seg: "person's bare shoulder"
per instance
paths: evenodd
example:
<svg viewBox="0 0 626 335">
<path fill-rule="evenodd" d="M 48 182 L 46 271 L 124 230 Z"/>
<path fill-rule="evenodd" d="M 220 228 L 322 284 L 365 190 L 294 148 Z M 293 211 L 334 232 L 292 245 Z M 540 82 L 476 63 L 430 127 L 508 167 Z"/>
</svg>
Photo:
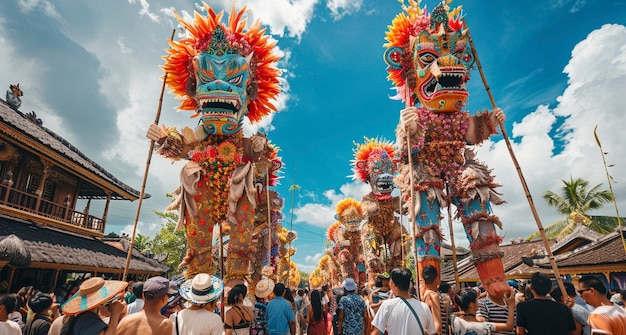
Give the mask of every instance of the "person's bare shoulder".
<svg viewBox="0 0 626 335">
<path fill-rule="evenodd" d="M 145 318 L 145 314 L 143 312 L 139 312 L 123 317 L 120 321 L 118 325 L 116 335 L 125 335 L 138 334 L 139 329 L 142 329 L 142 326 L 148 324 Z"/>
<path fill-rule="evenodd" d="M 160 326 L 158 328 L 154 333 L 153 331 L 153 335 L 171 335 L 173 331 L 173 324 L 171 320 L 166 318 L 164 318 L 161 322 Z"/>
</svg>

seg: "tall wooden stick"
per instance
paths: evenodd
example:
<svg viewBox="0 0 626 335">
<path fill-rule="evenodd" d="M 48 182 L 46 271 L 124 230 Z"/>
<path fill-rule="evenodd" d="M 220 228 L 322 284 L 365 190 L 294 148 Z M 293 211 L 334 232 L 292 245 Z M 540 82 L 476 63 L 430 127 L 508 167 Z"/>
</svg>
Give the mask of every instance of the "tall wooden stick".
<svg viewBox="0 0 626 335">
<path fill-rule="evenodd" d="M 410 204 L 409 208 L 410 218 L 410 222 L 412 222 L 412 228 L 413 232 L 412 237 L 414 250 L 413 251 L 415 267 L 415 275 L 417 287 L 417 293 L 418 299 L 421 299 L 419 273 L 419 266 L 417 250 L 417 242 L 416 238 L 417 226 L 415 214 L 415 192 L 414 187 L 413 166 L 412 151 L 410 137 L 410 130 L 408 124 L 405 128 L 407 144 L 407 149 L 409 169 L 410 179 Z M 405 82 L 405 108 L 411 107 L 411 97 L 409 84 Z"/>
<path fill-rule="evenodd" d="M 271 234 L 272 230 L 271 225 L 271 209 L 269 189 L 270 168 L 269 167 L 267 171 L 266 186 L 265 185 L 266 192 L 267 212 L 268 228 L 267 226 L 268 232 L 268 237 L 267 242 L 268 240 L 267 255 L 267 265 L 271 267 L 271 253 L 272 241 Z"/>
<path fill-rule="evenodd" d="M 145 188 L 147 180 L 151 159 L 155 144 L 155 141 L 151 140 L 148 155 L 146 162 L 142 184 L 137 207 L 129 249 L 128 251 L 123 274 L 122 281 L 126 281 L 127 274 L 129 269 L 130 261 L 132 256 L 132 252 L 134 248 L 136 232 L 142 204 L 145 193 Z M 157 111 L 154 123 L 158 125 L 162 108 L 163 98 L 168 74 L 167 71 L 164 75 Z M 175 33 L 175 29 L 173 29 L 171 34 L 170 41 L 172 41 Z"/>
<path fill-rule="evenodd" d="M 499 126 L 506 143 L 510 155 L 515 167 L 523 188 L 532 213 L 537 225 L 552 267 L 555 276 L 563 297 L 567 297 L 568 296 L 565 289 L 556 263 L 546 236 L 545 231 L 538 214 L 520 166 L 517 160 L 505 128 L 502 122 L 499 122 Z M 488 84 L 483 70 L 474 44 L 466 22 L 464 22 L 464 26 L 467 31 L 467 35 L 471 51 L 473 55 L 483 83 L 490 100 L 493 109 L 497 108 L 495 100 Z"/>
<path fill-rule="evenodd" d="M 459 276 L 458 271 L 457 258 L 455 242 L 454 235 L 452 219 L 451 203 L 448 203 L 447 209 L 450 234 L 451 244 L 452 249 L 453 265 L 455 281 L 455 288 L 458 293 L 460 290 Z M 450 196 L 450 189 L 446 184 L 446 193 Z"/>
</svg>

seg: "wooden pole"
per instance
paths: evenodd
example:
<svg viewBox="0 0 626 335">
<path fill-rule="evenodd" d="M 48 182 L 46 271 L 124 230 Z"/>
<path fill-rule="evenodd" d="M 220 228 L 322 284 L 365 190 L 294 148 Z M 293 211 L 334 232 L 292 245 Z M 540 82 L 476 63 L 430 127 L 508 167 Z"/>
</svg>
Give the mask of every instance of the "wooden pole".
<svg viewBox="0 0 626 335">
<path fill-rule="evenodd" d="M 126 281 L 126 279 L 134 246 L 137 227 L 139 218 L 141 211 L 142 202 L 145 194 L 145 188 L 151 161 L 152 154 L 154 150 L 155 142 L 151 139 L 148 155 L 146 162 L 143 179 L 136 212 L 130 244 L 126 259 L 125 266 L 122 278 L 122 281 Z M 168 73 L 165 73 L 160 94 L 157 111 L 154 123 L 157 124 L 159 123 L 163 100 L 163 97 L 167 79 Z M 174 39 L 175 29 L 173 29 L 171 34 L 170 41 Z"/>
<path fill-rule="evenodd" d="M 505 141 L 508 150 L 520 180 L 523 188 L 532 213 L 544 243 L 545 248 L 552 268 L 563 297 L 568 297 L 561 278 L 557 265 L 546 236 L 545 231 L 538 214 L 528 187 L 521 169 L 514 152 L 505 128 L 502 122 L 500 122 L 499 126 Z M 488 84 L 483 70 L 472 38 L 467 25 L 467 22 L 464 22 L 464 26 L 467 32 L 468 41 L 483 83 L 490 100 L 493 109 L 497 108 L 495 100 Z"/>
<path fill-rule="evenodd" d="M 418 299 L 421 299 L 419 273 L 419 269 L 416 240 L 417 225 L 415 215 L 415 194 L 414 185 L 413 166 L 412 151 L 410 137 L 410 130 L 408 124 L 405 129 L 407 144 L 407 149 L 409 169 L 410 179 L 410 204 L 409 209 L 411 226 L 413 231 L 412 237 L 413 243 L 413 251 L 415 267 L 415 274 L 417 289 L 416 288 Z M 409 84 L 405 82 L 405 108 L 411 107 L 411 97 Z"/>
<path fill-rule="evenodd" d="M 267 206 L 268 234 L 267 240 L 268 244 L 267 249 L 267 265 L 271 267 L 271 251 L 272 241 L 271 234 L 272 230 L 271 225 L 271 206 L 270 202 L 269 185 L 269 172 L 270 174 L 269 168 L 268 168 L 266 182 L 266 198 Z"/>
<path fill-rule="evenodd" d="M 452 251 L 454 275 L 455 279 L 455 286 L 456 292 L 460 292 L 460 287 L 458 271 L 457 258 L 455 242 L 454 235 L 452 220 L 451 203 L 449 202 L 447 207 L 449 227 Z M 446 185 L 447 189 L 447 194 L 450 195 L 450 189 Z"/>
</svg>

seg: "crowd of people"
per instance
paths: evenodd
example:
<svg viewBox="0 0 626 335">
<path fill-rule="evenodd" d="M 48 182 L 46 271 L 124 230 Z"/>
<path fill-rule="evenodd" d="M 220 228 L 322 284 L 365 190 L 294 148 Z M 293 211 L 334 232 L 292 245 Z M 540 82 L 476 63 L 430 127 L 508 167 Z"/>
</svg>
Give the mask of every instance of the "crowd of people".
<svg viewBox="0 0 626 335">
<path fill-rule="evenodd" d="M 339 287 L 301 288 L 291 289 L 264 276 L 252 289 L 243 284 L 236 285 L 225 292 L 222 279 L 202 272 L 187 280 L 179 278 L 171 280 L 158 276 L 149 278 L 144 282 L 126 282 L 93 277 L 82 282 L 77 292 L 64 301 L 54 294 L 27 287 L 14 294 L 0 294 L 0 334 L 15 335 L 109 335 L 113 334 L 196 335 L 365 335 L 399 334 L 482 335 L 489 334 L 520 335 L 527 334 L 582 335 L 605 334 L 626 335 L 626 290 L 609 290 L 597 276 L 584 276 L 578 279 L 577 285 L 563 281 L 564 291 L 545 275 L 535 272 L 528 283 L 509 280 L 510 290 L 495 297 L 475 287 L 468 287 L 454 293 L 448 283 L 440 283 L 436 267 L 427 265 L 422 270 L 420 283 L 415 284 L 413 273 L 407 268 L 398 268 L 379 274 L 370 287 L 359 287 L 352 278 L 346 278 Z"/>
</svg>

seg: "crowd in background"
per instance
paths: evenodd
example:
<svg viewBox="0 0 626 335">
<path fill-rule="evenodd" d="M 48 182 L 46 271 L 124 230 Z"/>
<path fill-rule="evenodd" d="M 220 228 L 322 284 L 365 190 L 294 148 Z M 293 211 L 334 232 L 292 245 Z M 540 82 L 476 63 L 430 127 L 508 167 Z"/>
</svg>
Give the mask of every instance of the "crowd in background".
<svg viewBox="0 0 626 335">
<path fill-rule="evenodd" d="M 200 273 L 189 279 L 152 277 L 143 282 L 125 282 L 94 277 L 83 281 L 73 295 L 59 290 L 49 292 L 31 287 L 23 287 L 16 294 L 0 294 L 0 334 L 15 335 L 102 335 L 123 334 L 188 335 L 346 335 L 411 334 L 470 335 L 495 334 L 508 335 L 539 334 L 589 335 L 596 334 L 626 335 L 626 290 L 608 290 L 604 283 L 595 276 L 584 276 L 578 279 L 577 286 L 570 282 L 562 282 L 564 291 L 551 279 L 540 273 L 534 274 L 528 282 L 509 280 L 510 290 L 494 297 L 478 287 L 468 287 L 455 292 L 448 283 L 441 283 L 435 266 L 427 266 L 422 269 L 420 281 L 416 283 L 412 271 L 406 268 L 397 268 L 377 275 L 370 286 L 359 287 L 353 279 L 347 278 L 339 287 L 299 288 L 291 289 L 264 277 L 251 287 L 241 283 L 225 290 L 223 281 L 216 276 Z"/>
</svg>

